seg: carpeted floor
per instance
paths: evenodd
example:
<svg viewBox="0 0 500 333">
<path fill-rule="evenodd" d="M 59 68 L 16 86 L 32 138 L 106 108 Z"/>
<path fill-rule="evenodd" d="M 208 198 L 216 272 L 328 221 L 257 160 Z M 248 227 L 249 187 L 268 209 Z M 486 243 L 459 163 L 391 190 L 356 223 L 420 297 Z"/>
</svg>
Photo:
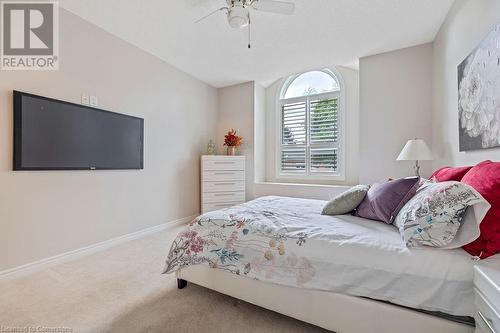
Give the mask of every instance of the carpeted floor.
<svg viewBox="0 0 500 333">
<path fill-rule="evenodd" d="M 316 327 L 192 284 L 182 290 L 177 289 L 174 275 L 164 275 L 160 274 L 169 245 L 178 230 L 162 232 L 66 263 L 51 267 L 45 270 L 15 279 L 0 281 L 0 328 L 19 327 L 64 327 L 71 328 L 73 332 L 243 332 L 327 332 Z"/>
</svg>

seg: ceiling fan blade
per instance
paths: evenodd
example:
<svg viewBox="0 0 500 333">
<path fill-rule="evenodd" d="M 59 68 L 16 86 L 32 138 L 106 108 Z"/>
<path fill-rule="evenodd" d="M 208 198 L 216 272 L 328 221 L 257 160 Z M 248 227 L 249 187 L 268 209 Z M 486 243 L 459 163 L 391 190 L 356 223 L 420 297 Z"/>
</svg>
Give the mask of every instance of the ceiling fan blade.
<svg viewBox="0 0 500 333">
<path fill-rule="evenodd" d="M 226 10 L 230 10 L 229 9 L 228 7 L 223 7 L 221 8 L 220 8 L 202 17 L 194 22 L 195 23 L 197 23 L 206 19 L 216 13 L 220 11 Z"/>
<path fill-rule="evenodd" d="M 279 1 L 271 0 L 258 0 L 253 4 L 253 8 L 259 11 L 266 12 L 289 15 L 293 14 L 295 10 L 295 4 L 290 2 Z"/>
</svg>

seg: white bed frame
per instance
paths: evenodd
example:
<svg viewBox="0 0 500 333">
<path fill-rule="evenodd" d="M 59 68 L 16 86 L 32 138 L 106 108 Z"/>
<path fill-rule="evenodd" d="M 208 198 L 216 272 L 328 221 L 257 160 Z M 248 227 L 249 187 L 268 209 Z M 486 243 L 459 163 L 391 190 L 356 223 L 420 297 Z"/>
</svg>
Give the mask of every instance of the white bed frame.
<svg viewBox="0 0 500 333">
<path fill-rule="evenodd" d="M 382 302 L 359 297 L 349 296 L 331 292 L 296 288 L 262 282 L 204 266 L 198 265 L 180 270 L 176 273 L 178 278 L 219 292 L 285 315 L 335 332 L 348 333 L 378 332 L 383 333 L 469 333 L 474 332 L 474 327 L 402 307 Z M 181 280 L 178 288 L 182 288 L 186 285 Z"/>
</svg>

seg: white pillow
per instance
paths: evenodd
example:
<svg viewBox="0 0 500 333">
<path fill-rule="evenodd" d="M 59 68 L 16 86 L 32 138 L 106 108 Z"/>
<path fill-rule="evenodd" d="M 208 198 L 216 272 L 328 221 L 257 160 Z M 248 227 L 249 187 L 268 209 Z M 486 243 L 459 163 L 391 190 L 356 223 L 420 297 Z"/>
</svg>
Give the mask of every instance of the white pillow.
<svg viewBox="0 0 500 333">
<path fill-rule="evenodd" d="M 461 222 L 461 225 L 455 237 L 451 243 L 447 246 L 442 247 L 440 248 L 446 249 L 450 249 L 459 248 L 472 242 L 477 239 L 480 235 L 480 224 L 491 207 L 491 206 L 483 197 L 483 201 L 477 203 L 471 206 L 467 209 L 464 217 Z"/>
<path fill-rule="evenodd" d="M 459 248 L 477 239 L 480 233 L 479 226 L 482 220 L 491 206 L 476 190 L 465 184 L 454 181 L 436 183 L 430 182 L 421 186 L 414 197 L 403 207 L 396 218 L 394 223 L 399 229 L 405 244 L 409 247 L 430 246 L 445 249 Z"/>
</svg>

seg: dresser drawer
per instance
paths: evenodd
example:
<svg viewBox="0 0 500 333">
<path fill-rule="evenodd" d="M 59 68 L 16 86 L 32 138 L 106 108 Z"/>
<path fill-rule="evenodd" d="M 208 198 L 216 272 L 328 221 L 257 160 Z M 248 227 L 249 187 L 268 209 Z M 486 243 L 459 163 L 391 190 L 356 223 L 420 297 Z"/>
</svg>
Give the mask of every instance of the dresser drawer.
<svg viewBox="0 0 500 333">
<path fill-rule="evenodd" d="M 210 192 L 239 191 L 244 191 L 245 189 L 245 182 L 243 181 L 219 181 L 217 182 L 204 182 L 203 185 L 203 192 L 206 193 Z"/>
<path fill-rule="evenodd" d="M 206 171 L 203 171 L 203 181 L 224 181 L 229 180 L 227 181 L 236 180 L 244 180 L 245 176 L 244 171 L 216 171 L 212 170 L 208 171 L 204 170 Z"/>
<path fill-rule="evenodd" d="M 217 192 L 203 193 L 203 198 L 202 196 L 203 203 L 224 203 L 229 201 L 232 202 L 236 201 L 243 202 L 245 199 L 245 194 L 242 190 L 237 192 Z"/>
<path fill-rule="evenodd" d="M 474 316 L 475 322 L 475 328 L 474 333 L 493 333 L 496 331 L 492 331 L 490 326 L 480 317 L 478 313 Z"/>
<path fill-rule="evenodd" d="M 225 203 L 211 203 L 203 204 L 202 207 L 202 212 L 204 213 L 221 209 L 228 208 L 244 202 L 227 202 Z"/>
<path fill-rule="evenodd" d="M 475 289 L 475 303 L 477 311 L 475 316 L 476 324 L 480 326 L 483 331 L 491 333 L 497 332 L 500 333 L 500 316 L 494 308 L 492 304 L 486 298 L 478 289 Z"/>
<path fill-rule="evenodd" d="M 215 158 L 213 159 L 204 159 L 203 162 L 203 167 L 202 165 L 203 170 L 241 170 L 241 171 L 245 169 L 245 160 L 242 158 Z"/>
<path fill-rule="evenodd" d="M 500 289 L 499 285 L 500 281 L 500 276 L 499 272 L 496 268 L 487 266 L 482 266 L 478 265 L 474 267 L 474 285 L 476 289 L 480 291 L 483 296 L 486 295 L 488 301 L 492 306 L 496 312 L 500 314 Z"/>
</svg>

